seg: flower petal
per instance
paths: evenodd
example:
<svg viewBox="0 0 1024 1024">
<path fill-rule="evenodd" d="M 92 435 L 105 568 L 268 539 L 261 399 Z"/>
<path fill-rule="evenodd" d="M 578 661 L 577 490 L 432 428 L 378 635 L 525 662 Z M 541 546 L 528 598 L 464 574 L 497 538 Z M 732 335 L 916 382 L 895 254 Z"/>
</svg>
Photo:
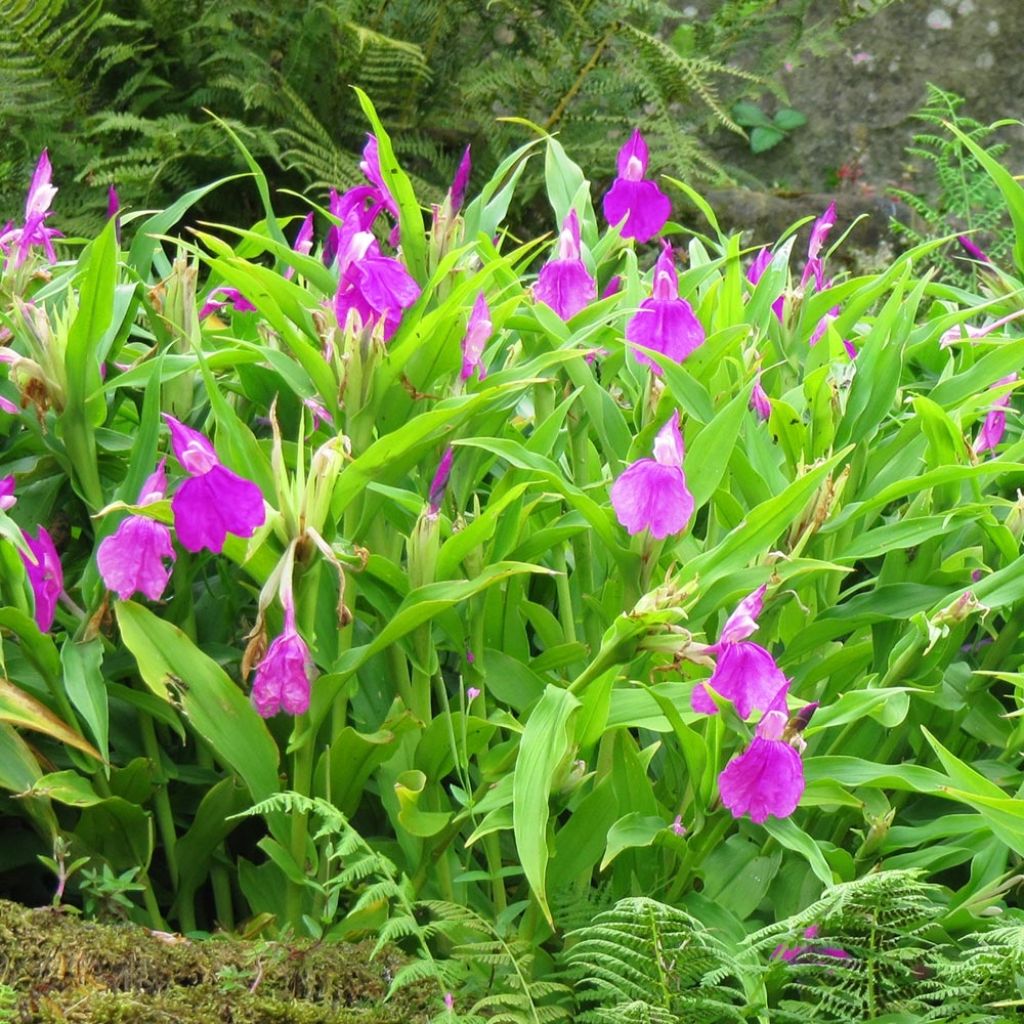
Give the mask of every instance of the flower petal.
<svg viewBox="0 0 1024 1024">
<path fill-rule="evenodd" d="M 737 819 L 748 813 L 754 822 L 760 824 L 770 815 L 779 818 L 788 817 L 796 809 L 805 787 L 802 764 L 799 754 L 787 742 L 756 737 L 746 752 L 730 761 L 719 777 L 719 790 L 722 802 Z"/>
<path fill-rule="evenodd" d="M 661 465 L 653 459 L 641 459 L 628 467 L 611 486 L 611 500 L 618 519 L 631 535 L 649 529 L 654 539 L 662 539 L 685 529 L 694 509 L 693 498 L 687 488 L 682 468 Z"/>
<path fill-rule="evenodd" d="M 265 512 L 262 494 L 256 485 L 218 464 L 207 473 L 187 479 L 174 495 L 171 505 L 178 540 L 186 550 L 197 552 L 205 548 L 216 554 L 221 552 L 227 534 L 232 533 L 244 538 L 250 537 L 265 520 Z"/>
</svg>

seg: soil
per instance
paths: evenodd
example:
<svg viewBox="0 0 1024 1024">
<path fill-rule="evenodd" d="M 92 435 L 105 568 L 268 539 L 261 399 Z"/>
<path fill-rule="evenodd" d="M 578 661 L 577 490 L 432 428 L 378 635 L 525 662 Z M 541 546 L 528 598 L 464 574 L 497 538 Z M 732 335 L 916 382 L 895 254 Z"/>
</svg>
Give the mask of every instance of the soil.
<svg viewBox="0 0 1024 1024">
<path fill-rule="evenodd" d="M 48 1024 L 202 1024 L 399 1024 L 428 1021 L 429 1008 L 441 1006 L 434 986 L 411 985 L 384 1002 L 392 974 L 405 962 L 398 954 L 386 951 L 370 960 L 371 946 L 306 941 L 272 942 L 222 937 L 194 940 L 129 924 L 105 925 L 84 921 L 68 912 L 47 908 L 31 909 L 0 900 L 0 1021 Z"/>
</svg>

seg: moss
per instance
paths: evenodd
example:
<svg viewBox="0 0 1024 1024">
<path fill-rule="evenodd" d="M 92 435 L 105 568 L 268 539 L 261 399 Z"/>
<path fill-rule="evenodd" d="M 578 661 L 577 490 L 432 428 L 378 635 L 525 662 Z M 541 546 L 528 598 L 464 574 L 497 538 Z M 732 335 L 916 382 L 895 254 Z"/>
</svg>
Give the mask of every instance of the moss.
<svg viewBox="0 0 1024 1024">
<path fill-rule="evenodd" d="M 370 961 L 370 944 L 247 941 L 223 936 L 197 941 L 155 933 L 135 925 L 100 925 L 46 908 L 33 910 L 0 900 L 0 982 L 18 991 L 18 1007 L 13 1018 L 73 1024 L 207 1024 L 212 1021 L 246 1024 L 399 1024 L 427 1020 L 427 1007 L 438 999 L 430 986 L 411 987 L 384 1004 L 390 978 L 403 961 L 397 953 L 384 953 Z"/>
</svg>

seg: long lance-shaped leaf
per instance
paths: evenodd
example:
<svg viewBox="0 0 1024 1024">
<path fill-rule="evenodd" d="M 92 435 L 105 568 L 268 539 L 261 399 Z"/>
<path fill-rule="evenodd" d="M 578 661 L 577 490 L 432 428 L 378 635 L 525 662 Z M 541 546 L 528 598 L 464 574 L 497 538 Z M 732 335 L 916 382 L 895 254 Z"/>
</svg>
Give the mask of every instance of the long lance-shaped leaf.
<svg viewBox="0 0 1024 1024">
<path fill-rule="evenodd" d="M 41 733 L 84 752 L 98 761 L 103 761 L 100 752 L 80 734 L 65 723 L 44 705 L 7 679 L 0 678 L 0 720 L 22 728 Z"/>
<path fill-rule="evenodd" d="M 549 923 L 553 922 L 546 891 L 546 880 L 549 855 L 548 845 L 549 799 L 558 772 L 572 750 L 572 736 L 569 726 L 573 714 L 580 706 L 579 700 L 565 689 L 549 685 L 532 712 L 523 733 L 513 779 L 513 830 L 518 854 L 532 892 Z"/>
<path fill-rule="evenodd" d="M 178 703 L 185 717 L 210 748 L 214 755 L 245 782 L 254 801 L 262 800 L 278 791 L 278 749 L 266 726 L 242 692 L 217 663 L 197 648 L 190 638 L 175 626 L 160 619 L 147 609 L 131 601 L 116 603 L 116 614 L 124 643 L 136 658 L 142 678 L 156 695 L 172 703 Z"/>
</svg>

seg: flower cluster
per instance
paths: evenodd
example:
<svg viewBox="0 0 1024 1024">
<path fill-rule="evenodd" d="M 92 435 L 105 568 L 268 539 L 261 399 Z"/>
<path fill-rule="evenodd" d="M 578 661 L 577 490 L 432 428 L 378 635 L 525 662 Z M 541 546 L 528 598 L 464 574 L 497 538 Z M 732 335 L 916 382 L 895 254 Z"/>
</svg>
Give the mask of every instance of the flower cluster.
<svg viewBox="0 0 1024 1024">
<path fill-rule="evenodd" d="M 716 714 L 718 709 L 708 692 L 709 688 L 732 703 L 739 717 L 747 720 L 755 711 L 763 713 L 755 729 L 755 738 L 745 752 L 731 760 L 719 776 L 719 790 L 723 804 L 738 818 L 748 813 L 755 823 L 762 823 L 769 815 L 781 818 L 790 815 L 796 808 L 804 789 L 802 760 L 796 746 L 800 746 L 799 731 L 806 725 L 815 706 L 809 706 L 789 721 L 786 701 L 789 683 L 768 650 L 746 640 L 757 630 L 757 620 L 762 611 L 766 587 L 762 586 L 742 600 L 723 627 L 717 642 L 705 651 L 715 656 L 714 672 L 707 683 L 697 683 L 691 695 L 692 710 L 704 714 Z"/>
<path fill-rule="evenodd" d="M 52 239 L 60 236 L 61 232 L 46 226 L 46 221 L 52 214 L 52 204 L 58 190 L 52 183 L 52 170 L 47 151 L 43 149 L 31 180 L 26 200 L 23 223 L 19 228 L 10 221 L 0 229 L 0 250 L 8 263 L 13 252 L 13 265 L 16 269 L 25 263 L 33 247 L 40 246 L 51 263 L 57 262 Z"/>
</svg>

